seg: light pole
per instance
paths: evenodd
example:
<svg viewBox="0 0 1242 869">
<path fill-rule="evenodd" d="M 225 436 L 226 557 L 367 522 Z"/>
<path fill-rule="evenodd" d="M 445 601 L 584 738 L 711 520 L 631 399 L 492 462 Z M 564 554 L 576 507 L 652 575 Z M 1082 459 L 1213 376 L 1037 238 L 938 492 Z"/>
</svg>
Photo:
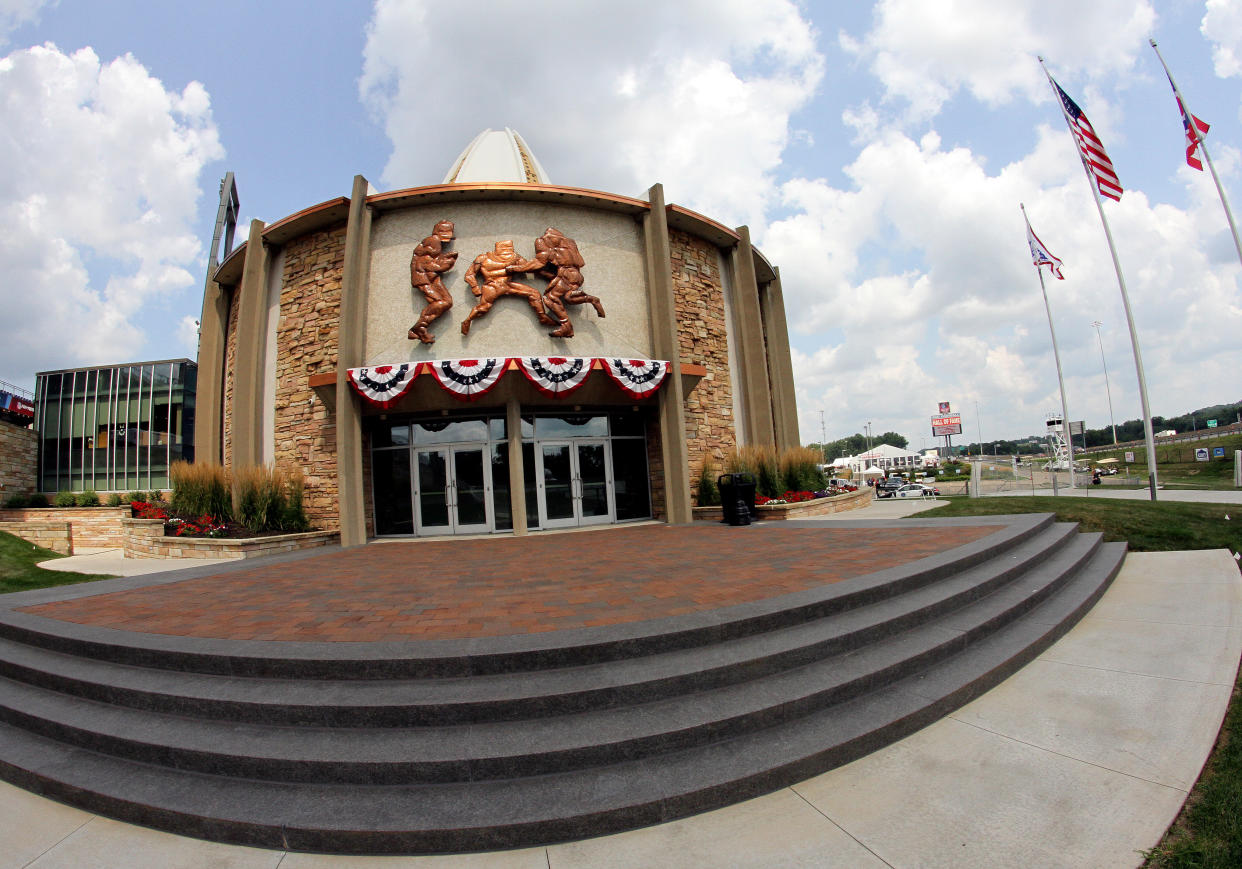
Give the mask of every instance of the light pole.
<svg viewBox="0 0 1242 869">
<path fill-rule="evenodd" d="M 1103 368 L 1106 384 L 1106 392 L 1108 400 L 1110 415 L 1110 422 L 1115 446 L 1118 442 L 1113 415 L 1113 410 L 1111 402 L 1111 391 L 1109 384 L 1106 362 L 1100 332 L 1100 328 L 1103 324 L 1099 321 L 1093 321 L 1092 326 L 1097 330 L 1097 338 L 1100 349 Z"/>
<path fill-rule="evenodd" d="M 872 449 L 871 428 L 872 424 L 871 421 L 867 421 L 865 429 L 866 431 L 867 443 L 867 447 L 869 453 Z"/>
<path fill-rule="evenodd" d="M 821 463 L 825 465 L 827 464 L 826 457 L 826 437 L 825 410 L 820 410 L 821 422 Z"/>
</svg>

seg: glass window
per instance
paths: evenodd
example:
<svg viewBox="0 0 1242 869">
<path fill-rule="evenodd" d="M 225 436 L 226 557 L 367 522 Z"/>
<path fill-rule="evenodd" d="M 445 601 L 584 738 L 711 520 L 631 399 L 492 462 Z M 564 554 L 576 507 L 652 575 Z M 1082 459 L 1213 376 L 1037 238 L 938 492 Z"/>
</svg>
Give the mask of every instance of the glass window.
<svg viewBox="0 0 1242 869">
<path fill-rule="evenodd" d="M 410 480 L 410 454 L 408 450 L 385 450 L 372 453 L 373 492 L 377 535 L 410 534 L 414 533 Z"/>
<path fill-rule="evenodd" d="M 382 422 L 372 431 L 372 445 L 377 448 L 395 446 L 408 446 L 410 441 L 409 424 L 393 425 Z"/>
<path fill-rule="evenodd" d="M 453 443 L 485 443 L 488 438 L 488 423 L 482 419 L 456 421 L 446 419 L 442 421 L 427 421 L 412 424 L 413 440 L 416 446 Z"/>
<path fill-rule="evenodd" d="M 645 425 L 644 414 L 640 411 L 617 412 L 610 415 L 611 432 L 614 437 L 623 436 L 643 437 L 645 433 Z"/>
<path fill-rule="evenodd" d="M 617 521 L 647 518 L 651 516 L 649 481 L 645 441 L 638 439 L 618 439 L 611 442 L 613 455 L 614 491 Z"/>
<path fill-rule="evenodd" d="M 536 419 L 536 434 L 538 438 L 543 439 L 578 437 L 606 437 L 608 433 L 608 417 L 586 414 L 572 414 L 559 416 L 541 416 Z"/>
<path fill-rule="evenodd" d="M 503 440 L 507 438 L 507 423 L 505 418 L 500 417 L 488 419 L 488 426 L 490 437 L 493 441 L 498 440 Z"/>
</svg>

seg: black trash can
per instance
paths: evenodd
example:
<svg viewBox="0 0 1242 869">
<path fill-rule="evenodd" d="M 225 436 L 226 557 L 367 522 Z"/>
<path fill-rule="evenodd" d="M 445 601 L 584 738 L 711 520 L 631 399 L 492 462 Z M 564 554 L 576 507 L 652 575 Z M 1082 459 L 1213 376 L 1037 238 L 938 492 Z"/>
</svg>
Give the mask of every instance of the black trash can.
<svg viewBox="0 0 1242 869">
<path fill-rule="evenodd" d="M 756 485 L 754 478 L 750 474 L 743 473 L 739 474 L 723 474 L 718 479 L 718 487 L 720 494 L 723 518 L 723 522 L 735 526 L 748 525 L 758 516 L 755 507 Z"/>
</svg>

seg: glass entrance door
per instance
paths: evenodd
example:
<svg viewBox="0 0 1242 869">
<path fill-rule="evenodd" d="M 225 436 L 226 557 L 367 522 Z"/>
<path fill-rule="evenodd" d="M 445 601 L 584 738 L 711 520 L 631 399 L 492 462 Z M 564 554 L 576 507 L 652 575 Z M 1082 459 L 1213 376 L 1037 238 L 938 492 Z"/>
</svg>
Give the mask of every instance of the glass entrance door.
<svg viewBox="0 0 1242 869">
<path fill-rule="evenodd" d="M 607 443 L 602 440 L 575 439 L 571 441 L 543 441 L 536 452 L 540 527 L 549 528 L 608 523 L 613 520 L 612 492 L 610 483 L 612 478 Z"/>
<path fill-rule="evenodd" d="M 435 534 L 485 533 L 493 528 L 491 497 L 490 462 L 485 461 L 487 451 L 480 446 L 460 446 L 415 450 L 414 500 L 417 508 L 418 533 L 422 535 Z"/>
</svg>

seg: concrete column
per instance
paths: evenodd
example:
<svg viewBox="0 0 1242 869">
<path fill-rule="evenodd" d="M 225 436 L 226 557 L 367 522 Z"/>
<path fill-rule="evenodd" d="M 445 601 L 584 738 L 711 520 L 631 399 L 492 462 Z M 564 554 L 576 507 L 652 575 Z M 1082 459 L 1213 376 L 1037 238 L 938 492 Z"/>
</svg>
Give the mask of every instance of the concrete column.
<svg viewBox="0 0 1242 869">
<path fill-rule="evenodd" d="M 512 523 L 513 533 L 517 536 L 523 536 L 528 533 L 524 481 L 524 459 L 522 447 L 520 402 L 515 398 L 510 398 L 506 405 L 506 425 L 508 436 L 509 479 Z"/>
<path fill-rule="evenodd" d="M 262 235 L 265 224 L 259 220 L 252 220 L 246 249 L 242 280 L 239 288 L 236 344 L 233 367 L 233 397 L 231 407 L 231 462 L 234 468 L 262 464 L 262 419 L 269 257 Z"/>
<path fill-rule="evenodd" d="M 733 252 L 733 265 L 735 300 L 734 315 L 738 338 L 737 345 L 740 357 L 740 369 L 745 385 L 744 395 L 748 434 L 754 445 L 775 445 L 776 441 L 773 419 L 771 390 L 769 385 L 767 353 L 765 347 L 763 319 L 748 227 L 743 226 L 736 229 L 740 239 Z"/>
<path fill-rule="evenodd" d="M 762 288 L 767 357 L 767 368 L 771 375 L 772 405 L 776 446 L 780 449 L 788 449 L 801 445 L 796 405 L 789 340 L 780 277 L 777 269 L 775 279 Z"/>
<path fill-rule="evenodd" d="M 672 276 L 672 264 L 665 202 L 661 184 L 655 184 L 648 191 L 650 209 L 643 221 L 644 240 L 650 303 L 651 331 L 655 358 L 669 360 L 672 367 L 668 377 L 658 393 L 659 413 L 667 517 L 670 524 L 688 523 L 693 520 L 689 472 L 683 386 L 680 374 L 681 360 L 677 329 L 677 314 Z"/>
<path fill-rule="evenodd" d="M 355 175 L 353 183 L 346 233 L 338 333 L 338 360 L 336 372 L 336 415 L 338 502 L 341 542 L 343 548 L 366 543 L 360 401 L 348 384 L 347 369 L 361 366 L 364 360 L 370 244 L 371 214 L 366 202 L 368 183 L 362 175 Z"/>
<path fill-rule="evenodd" d="M 207 463 L 223 463 L 222 430 L 224 383 L 224 364 L 226 348 L 229 299 L 227 290 L 209 279 L 205 288 L 203 308 L 200 316 L 195 429 L 194 437 L 195 461 Z"/>
</svg>

